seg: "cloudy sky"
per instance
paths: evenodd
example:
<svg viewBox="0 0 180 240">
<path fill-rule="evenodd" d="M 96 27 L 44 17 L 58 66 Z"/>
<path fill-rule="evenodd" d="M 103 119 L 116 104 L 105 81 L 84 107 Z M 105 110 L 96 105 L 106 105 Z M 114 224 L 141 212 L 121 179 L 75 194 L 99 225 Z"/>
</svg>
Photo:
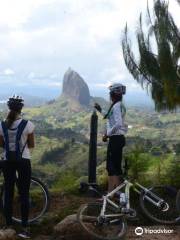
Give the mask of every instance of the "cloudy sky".
<svg viewBox="0 0 180 240">
<path fill-rule="evenodd" d="M 130 36 L 134 36 L 140 12 L 145 12 L 147 0 L 5 0 L 0 0 L 0 93 L 12 93 L 16 91 L 27 92 L 31 95 L 38 95 L 52 98 L 59 95 L 61 89 L 63 76 L 66 70 L 70 67 L 79 73 L 89 85 L 92 95 L 104 94 L 108 85 L 112 82 L 121 82 L 127 85 L 129 93 L 139 93 L 140 88 L 132 78 L 126 69 L 123 60 L 120 42 L 125 24 L 127 21 L 130 31 Z M 180 23 L 179 7 L 175 0 L 170 0 L 170 9 L 175 19 L 176 23 Z M 150 8 L 154 0 L 149 0 Z"/>
</svg>

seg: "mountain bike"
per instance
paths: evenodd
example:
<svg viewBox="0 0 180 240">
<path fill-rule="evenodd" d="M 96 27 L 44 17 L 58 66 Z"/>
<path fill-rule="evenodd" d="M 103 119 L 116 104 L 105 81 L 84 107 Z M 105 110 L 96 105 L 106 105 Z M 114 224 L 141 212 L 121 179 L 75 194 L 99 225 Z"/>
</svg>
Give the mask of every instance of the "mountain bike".
<svg viewBox="0 0 180 240">
<path fill-rule="evenodd" d="M 30 205 L 29 214 L 29 223 L 33 223 L 41 218 L 47 211 L 49 207 L 50 202 L 48 189 L 42 181 L 35 177 L 31 177 L 30 189 L 29 194 L 29 201 Z M 14 192 L 13 206 L 13 221 L 19 223 L 21 222 L 21 209 L 19 196 L 18 183 L 18 177 L 17 175 Z M 3 214 L 4 198 L 4 180 L 2 176 L 1 175 L 0 181 L 0 209 Z M 0 175 L 3 172 L 1 171 L 0 171 Z"/>
<path fill-rule="evenodd" d="M 137 214 L 135 209 L 131 208 L 130 201 L 130 189 L 132 189 L 139 194 L 139 200 L 140 206 L 145 216 L 151 220 L 157 223 L 162 224 L 174 224 L 179 222 L 180 218 L 175 205 L 176 193 L 172 187 L 166 186 L 156 186 L 148 188 L 144 187 L 136 182 L 133 183 L 125 179 L 122 184 L 117 187 L 111 192 L 107 194 L 102 196 L 94 187 L 90 186 L 89 189 L 95 192 L 102 197 L 102 201 L 98 203 L 98 201 L 86 204 L 81 206 L 77 214 L 77 218 L 80 224 L 84 230 L 97 239 L 108 240 L 118 240 L 126 234 L 127 230 L 127 219 L 132 218 L 136 218 Z M 114 199 L 116 194 L 118 197 L 118 202 Z"/>
</svg>

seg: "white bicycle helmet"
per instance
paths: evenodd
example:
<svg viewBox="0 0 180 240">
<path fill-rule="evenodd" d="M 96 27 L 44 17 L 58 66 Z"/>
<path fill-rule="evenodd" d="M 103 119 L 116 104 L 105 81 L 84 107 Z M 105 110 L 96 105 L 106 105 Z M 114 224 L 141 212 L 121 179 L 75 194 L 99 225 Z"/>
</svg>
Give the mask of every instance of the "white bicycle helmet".
<svg viewBox="0 0 180 240">
<path fill-rule="evenodd" d="M 17 95 L 14 95 L 8 99 L 7 104 L 10 110 L 14 110 L 17 111 L 21 110 L 24 105 L 24 101 L 22 97 Z"/>
<path fill-rule="evenodd" d="M 126 86 L 123 85 L 119 83 L 115 83 L 109 86 L 110 93 L 118 95 L 124 95 L 126 92 Z"/>
</svg>

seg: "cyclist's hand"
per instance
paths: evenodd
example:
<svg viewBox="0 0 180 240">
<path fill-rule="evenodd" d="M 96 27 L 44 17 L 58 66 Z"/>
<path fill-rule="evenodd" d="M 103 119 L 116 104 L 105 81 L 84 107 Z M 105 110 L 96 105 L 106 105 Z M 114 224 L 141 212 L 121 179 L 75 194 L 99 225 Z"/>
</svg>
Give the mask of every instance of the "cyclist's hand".
<svg viewBox="0 0 180 240">
<path fill-rule="evenodd" d="M 100 105 L 97 103 L 95 103 L 94 106 L 98 112 L 99 111 L 101 114 L 102 109 Z"/>
<path fill-rule="evenodd" d="M 109 137 L 105 134 L 104 136 L 103 134 L 102 140 L 103 142 L 107 142 L 108 138 Z"/>
</svg>

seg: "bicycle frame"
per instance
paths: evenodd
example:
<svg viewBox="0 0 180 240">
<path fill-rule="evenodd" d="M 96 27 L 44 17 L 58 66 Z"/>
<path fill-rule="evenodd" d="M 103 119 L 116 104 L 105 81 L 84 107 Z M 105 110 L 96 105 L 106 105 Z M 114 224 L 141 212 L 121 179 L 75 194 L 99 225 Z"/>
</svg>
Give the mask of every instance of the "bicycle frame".
<svg viewBox="0 0 180 240">
<path fill-rule="evenodd" d="M 142 190 L 145 194 L 144 197 L 150 202 L 157 207 L 160 207 L 162 202 L 163 204 L 164 202 L 164 200 L 160 198 L 149 189 L 148 189 L 144 187 L 138 183 L 131 183 L 130 181 L 126 180 L 124 182 L 117 187 L 111 192 L 104 196 L 103 197 L 103 205 L 102 207 L 100 216 L 103 217 L 113 217 L 122 216 L 126 215 L 122 212 L 121 212 L 117 214 L 113 214 L 107 215 L 105 214 L 106 210 L 107 204 L 109 204 L 115 208 L 118 209 L 121 207 L 125 209 L 128 214 L 130 209 L 130 190 L 132 186 L 133 188 L 133 190 L 139 194 L 141 194 Z M 125 192 L 126 202 L 125 206 L 118 205 L 109 198 L 113 196 L 113 195 L 122 189 L 123 188 L 125 188 Z"/>
</svg>

